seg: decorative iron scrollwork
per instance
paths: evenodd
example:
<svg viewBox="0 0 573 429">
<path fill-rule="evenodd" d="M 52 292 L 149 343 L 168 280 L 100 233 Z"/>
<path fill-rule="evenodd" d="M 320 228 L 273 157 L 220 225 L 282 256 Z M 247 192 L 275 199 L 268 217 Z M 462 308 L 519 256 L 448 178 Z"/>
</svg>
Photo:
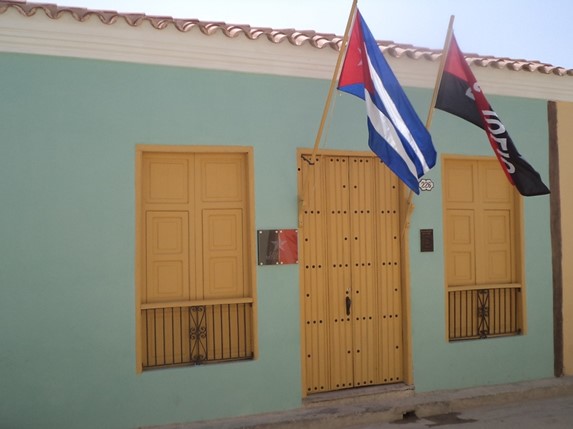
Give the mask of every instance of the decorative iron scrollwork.
<svg viewBox="0 0 573 429">
<path fill-rule="evenodd" d="M 478 304 L 478 330 L 480 339 L 487 338 L 490 332 L 489 325 L 489 290 L 485 289 L 486 290 L 479 290 L 477 295 L 478 299 L 477 306 Z"/>
<path fill-rule="evenodd" d="M 205 318 L 206 310 L 205 306 L 194 306 L 190 308 L 190 333 L 191 351 L 190 355 L 192 364 L 199 364 L 208 359 L 207 352 L 207 329 L 205 325 Z"/>
</svg>

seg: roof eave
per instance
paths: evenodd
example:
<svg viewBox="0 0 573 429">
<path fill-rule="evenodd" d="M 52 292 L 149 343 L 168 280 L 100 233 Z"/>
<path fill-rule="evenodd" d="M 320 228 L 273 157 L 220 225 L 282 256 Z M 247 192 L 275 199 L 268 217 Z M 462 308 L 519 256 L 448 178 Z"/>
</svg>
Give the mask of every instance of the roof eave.
<svg viewBox="0 0 573 429">
<path fill-rule="evenodd" d="M 142 15 L 119 15 L 114 12 L 100 12 L 74 8 L 48 8 L 24 4 L 0 2 L 0 52 L 8 52 L 47 55 L 209 69 L 321 79 L 330 79 L 338 53 L 340 37 L 292 30 L 255 29 L 249 27 L 188 20 L 176 24 L 174 19 L 155 17 L 154 21 Z M 541 64 L 525 62 L 519 66 L 507 59 L 474 57 L 468 59 L 481 85 L 488 94 L 493 94 L 573 102 L 573 72 Z M 433 88 L 438 66 L 439 52 L 389 43 L 381 48 L 402 85 L 423 88 Z"/>
</svg>

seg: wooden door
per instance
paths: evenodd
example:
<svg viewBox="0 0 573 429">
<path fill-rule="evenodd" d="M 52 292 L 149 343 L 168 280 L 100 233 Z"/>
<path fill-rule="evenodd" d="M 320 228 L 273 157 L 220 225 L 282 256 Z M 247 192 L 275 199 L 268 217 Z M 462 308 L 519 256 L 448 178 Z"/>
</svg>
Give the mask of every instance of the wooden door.
<svg viewBox="0 0 573 429">
<path fill-rule="evenodd" d="M 515 335 L 522 332 L 523 303 L 521 262 L 519 199 L 516 192 L 507 180 L 496 158 L 445 158 L 443 163 L 444 179 L 444 238 L 446 265 L 446 279 L 448 299 L 448 335 L 450 340 L 485 338 L 498 335 Z"/>
<path fill-rule="evenodd" d="M 305 390 L 307 394 L 363 386 L 398 382 L 403 379 L 402 308 L 399 219 L 399 184 L 395 176 L 374 156 L 329 155 L 321 155 L 313 166 L 301 160 L 299 167 L 299 183 L 305 190 L 305 200 L 302 210 L 300 234 L 301 248 L 303 335 Z"/>
<path fill-rule="evenodd" d="M 253 280 L 251 270 L 250 192 L 247 154 L 230 151 L 210 152 L 148 151 L 141 156 L 141 204 L 139 208 L 142 220 L 142 248 L 141 281 L 139 285 L 139 329 L 141 337 L 141 367 L 145 368 L 253 358 Z"/>
</svg>

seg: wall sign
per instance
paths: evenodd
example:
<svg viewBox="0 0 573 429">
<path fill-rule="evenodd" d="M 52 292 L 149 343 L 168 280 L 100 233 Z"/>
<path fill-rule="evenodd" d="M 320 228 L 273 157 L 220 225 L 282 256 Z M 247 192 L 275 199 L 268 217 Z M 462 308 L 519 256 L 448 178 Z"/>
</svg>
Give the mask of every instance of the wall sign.
<svg viewBox="0 0 573 429">
<path fill-rule="evenodd" d="M 270 265 L 293 264 L 298 263 L 298 231 L 295 229 L 284 229 L 280 230 L 257 230 L 258 252 L 258 261 L 259 265 Z"/>
<path fill-rule="evenodd" d="M 420 190 L 425 191 L 431 191 L 434 187 L 434 182 L 430 179 L 421 179 L 419 182 L 419 186 Z"/>
<path fill-rule="evenodd" d="M 434 250 L 434 246 L 433 229 L 421 229 L 420 232 L 420 251 L 423 252 L 433 252 Z"/>
</svg>

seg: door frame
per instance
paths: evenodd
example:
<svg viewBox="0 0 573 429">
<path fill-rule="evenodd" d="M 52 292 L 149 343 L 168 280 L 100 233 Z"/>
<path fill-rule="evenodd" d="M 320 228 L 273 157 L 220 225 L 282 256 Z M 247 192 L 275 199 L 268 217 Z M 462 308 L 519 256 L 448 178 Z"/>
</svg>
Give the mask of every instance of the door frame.
<svg viewBox="0 0 573 429">
<path fill-rule="evenodd" d="M 409 241 L 410 223 L 408 213 L 414 210 L 414 205 L 407 204 L 409 189 L 399 180 L 400 202 L 399 200 L 401 236 L 400 240 L 401 256 L 402 307 L 403 315 L 403 330 L 402 334 L 404 351 L 403 356 L 403 378 L 404 384 L 413 385 L 413 366 L 411 326 L 411 302 Z M 304 291 L 302 286 L 304 275 L 303 269 L 305 261 L 299 260 L 299 314 L 301 374 L 301 394 L 304 399 L 307 395 L 306 387 L 305 352 L 304 347 L 305 341 L 304 316 Z M 310 159 L 312 150 L 308 148 L 297 148 L 297 171 L 298 221 L 299 237 L 303 237 L 304 224 L 302 220 L 302 214 L 304 207 L 303 185 L 301 178 L 302 164 Z M 316 159 L 323 155 L 333 156 L 366 157 L 377 158 L 372 151 L 359 151 L 323 149 L 316 152 Z"/>
</svg>

